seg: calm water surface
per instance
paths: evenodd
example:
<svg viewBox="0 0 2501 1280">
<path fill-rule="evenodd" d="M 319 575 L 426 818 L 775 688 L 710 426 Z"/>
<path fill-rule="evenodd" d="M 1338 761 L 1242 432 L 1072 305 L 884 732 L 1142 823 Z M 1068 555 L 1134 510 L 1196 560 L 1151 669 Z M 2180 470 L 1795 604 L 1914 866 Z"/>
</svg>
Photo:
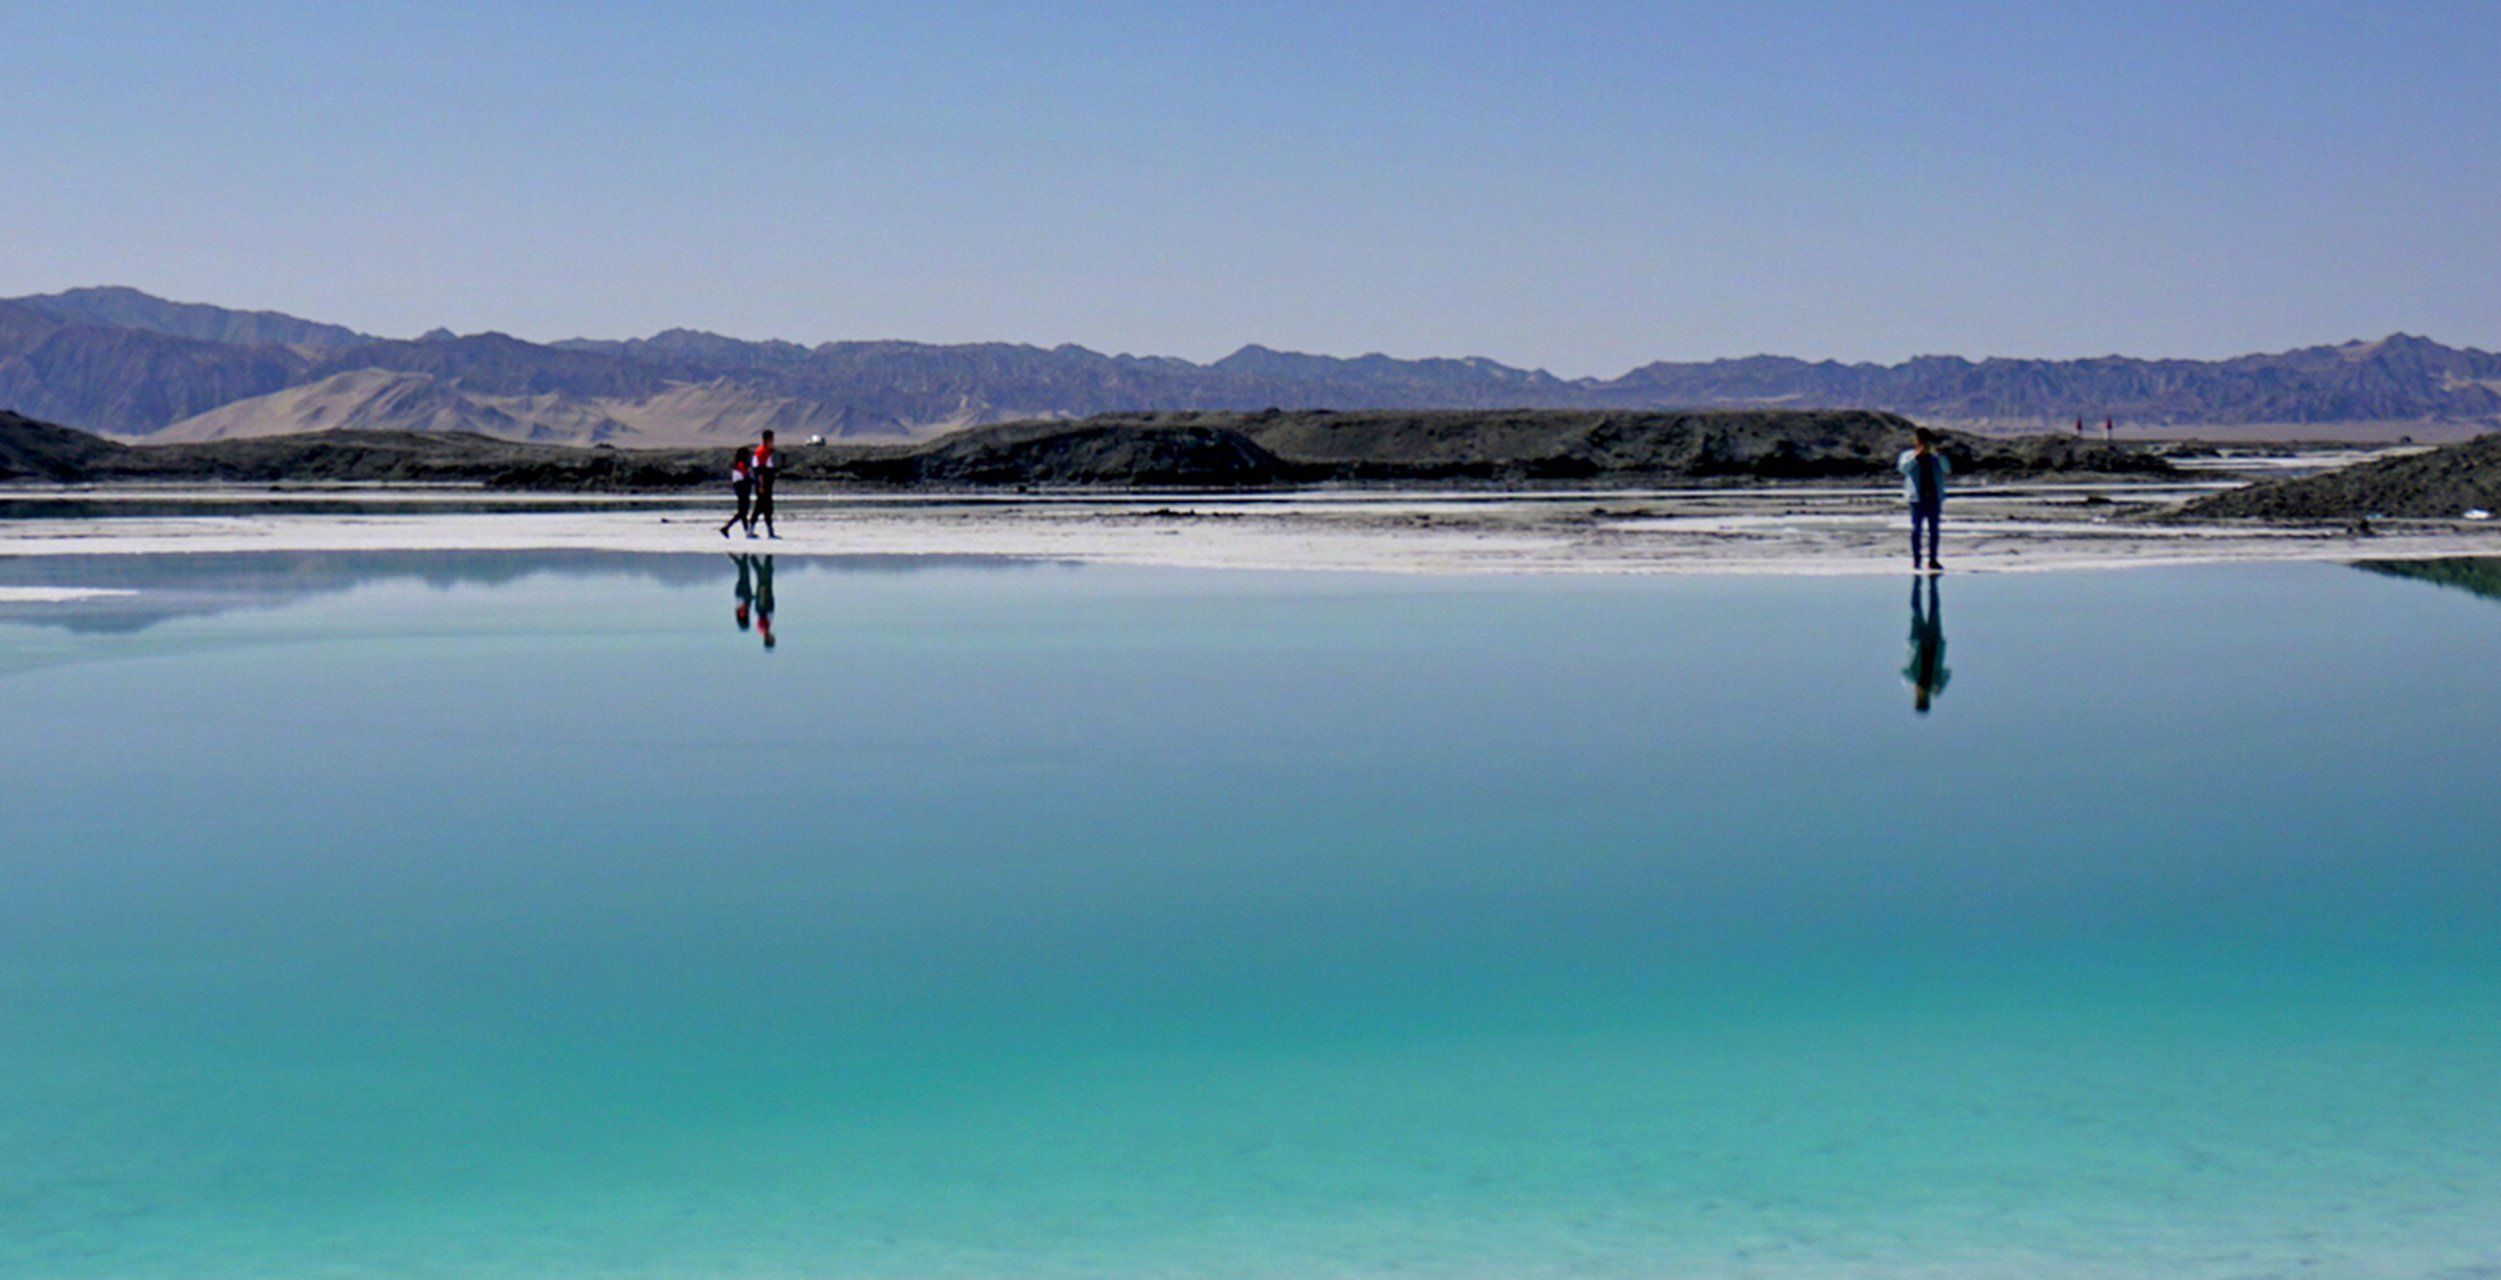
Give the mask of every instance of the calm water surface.
<svg viewBox="0 0 2501 1280">
<path fill-rule="evenodd" d="M 0 1277 L 482 1276 L 2466 1276 L 2501 1268 L 2501 604 L 2447 584 L 2317 565 L 1947 578 L 1933 606 L 1895 579 L 1448 580 L 784 558 L 769 578 L 720 556 L 252 557 L 0 561 L 0 583 L 109 586 L 132 594 L 0 608 Z"/>
</svg>

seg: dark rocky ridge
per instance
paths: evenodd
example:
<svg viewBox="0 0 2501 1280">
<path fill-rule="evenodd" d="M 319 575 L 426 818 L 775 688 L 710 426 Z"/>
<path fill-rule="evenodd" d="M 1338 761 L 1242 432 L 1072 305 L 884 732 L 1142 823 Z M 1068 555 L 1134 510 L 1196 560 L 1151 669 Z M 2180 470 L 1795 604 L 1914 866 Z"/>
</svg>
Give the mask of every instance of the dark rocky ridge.
<svg viewBox="0 0 2501 1280">
<path fill-rule="evenodd" d="M 2242 518 L 2281 521 L 2346 521 L 2372 516 L 2455 520 L 2471 509 L 2501 511 L 2501 433 L 2402 457 L 2385 459 L 2305 478 L 2258 484 L 2205 497 L 2187 505 L 2180 514 L 2197 518 Z"/>
<path fill-rule="evenodd" d="M 799 485 L 932 487 L 1105 486 L 1245 488 L 1342 483 L 1487 485 L 1704 483 L 1817 479 L 1886 480 L 1911 426 L 1898 416 L 1854 411 L 1629 413 L 1571 411 L 1299 413 L 1114 415 L 1077 422 L 1022 422 L 975 428 L 913 446 L 832 445 L 789 449 L 785 483 Z M 0 422 L 0 478 L 73 482 L 233 483 L 458 482 L 543 491 L 680 490 L 721 486 L 729 461 L 724 450 L 585 449 L 509 442 L 467 433 L 349 431 L 153 447 L 131 447 L 11 415 Z M 1949 435 L 1948 454 L 1966 477 L 2113 475 L 2154 478 L 2175 474 L 2169 462 L 2151 451 L 2055 436 L 2002 440 Z"/>
<path fill-rule="evenodd" d="M 1720 479 L 1796 480 L 1890 475 L 1914 424 L 1896 415 L 1858 410 L 1508 411 L 1474 413 L 1439 411 L 1281 412 L 1113 417 L 1102 421 L 1221 423 L 1242 432 L 1280 458 L 1340 480 L 1582 481 L 1630 476 L 1701 480 Z M 2145 450 L 2053 435 L 2002 440 L 1947 433 L 1953 463 L 1967 476 L 2083 473 L 2148 476 L 2173 474 L 2171 463 Z"/>
<path fill-rule="evenodd" d="M 85 480 L 99 464 L 128 452 L 127 447 L 75 430 L 31 419 L 0 409 L 0 481 L 50 481 L 72 483 Z"/>
</svg>

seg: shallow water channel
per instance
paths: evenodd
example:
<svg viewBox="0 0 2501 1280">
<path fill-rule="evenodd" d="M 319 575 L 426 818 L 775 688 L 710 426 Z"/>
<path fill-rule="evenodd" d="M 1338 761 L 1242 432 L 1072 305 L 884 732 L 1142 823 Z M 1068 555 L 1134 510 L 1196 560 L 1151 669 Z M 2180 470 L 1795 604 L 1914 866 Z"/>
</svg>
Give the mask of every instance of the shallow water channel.
<svg viewBox="0 0 2501 1280">
<path fill-rule="evenodd" d="M 1891 579 L 1416 577 L 1185 572 L 965 561 L 399 554 L 0 559 L 0 583 L 113 591 L 0 606 L 0 1277 L 411 1275 L 2437 1276 L 2501 1268 L 2501 609 L 2469 570 L 2409 578 L 2320 564 Z"/>
</svg>

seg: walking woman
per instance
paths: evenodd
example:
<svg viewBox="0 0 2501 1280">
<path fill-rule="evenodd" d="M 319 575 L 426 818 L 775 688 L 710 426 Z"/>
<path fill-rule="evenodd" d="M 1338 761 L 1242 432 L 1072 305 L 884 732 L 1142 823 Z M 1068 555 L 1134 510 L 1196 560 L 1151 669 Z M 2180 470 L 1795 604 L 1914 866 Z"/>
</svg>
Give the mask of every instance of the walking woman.
<svg viewBox="0 0 2501 1280">
<path fill-rule="evenodd" d="M 731 477 L 736 503 L 736 510 L 732 517 L 720 527 L 721 536 L 727 539 L 731 527 L 742 524 L 748 525 L 747 536 L 753 538 L 751 506 L 751 494 L 753 490 L 753 473 L 748 449 L 742 447 L 734 451 Z"/>
</svg>

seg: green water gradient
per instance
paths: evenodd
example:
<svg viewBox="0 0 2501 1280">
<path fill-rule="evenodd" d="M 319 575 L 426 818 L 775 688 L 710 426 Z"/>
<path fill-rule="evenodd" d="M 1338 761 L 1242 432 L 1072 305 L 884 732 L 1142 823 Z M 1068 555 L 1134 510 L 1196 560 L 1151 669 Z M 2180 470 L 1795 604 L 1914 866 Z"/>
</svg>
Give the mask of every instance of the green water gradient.
<svg viewBox="0 0 2501 1280">
<path fill-rule="evenodd" d="M 2500 607 L 2468 595 L 2322 565 L 1948 579 L 1941 592 L 1952 679 L 1922 717 L 1905 683 L 1906 584 L 1882 580 L 1458 580 L 781 560 L 773 651 L 733 622 L 733 575 L 722 557 L 191 563 L 153 588 L 144 563 L 116 569 L 140 595 L 0 619 L 0 1276 L 1792 1276 L 2459 1276 L 2501 1266 L 2501 865 Z M 80 566 L 20 561 L 0 575 L 57 582 Z"/>
</svg>

